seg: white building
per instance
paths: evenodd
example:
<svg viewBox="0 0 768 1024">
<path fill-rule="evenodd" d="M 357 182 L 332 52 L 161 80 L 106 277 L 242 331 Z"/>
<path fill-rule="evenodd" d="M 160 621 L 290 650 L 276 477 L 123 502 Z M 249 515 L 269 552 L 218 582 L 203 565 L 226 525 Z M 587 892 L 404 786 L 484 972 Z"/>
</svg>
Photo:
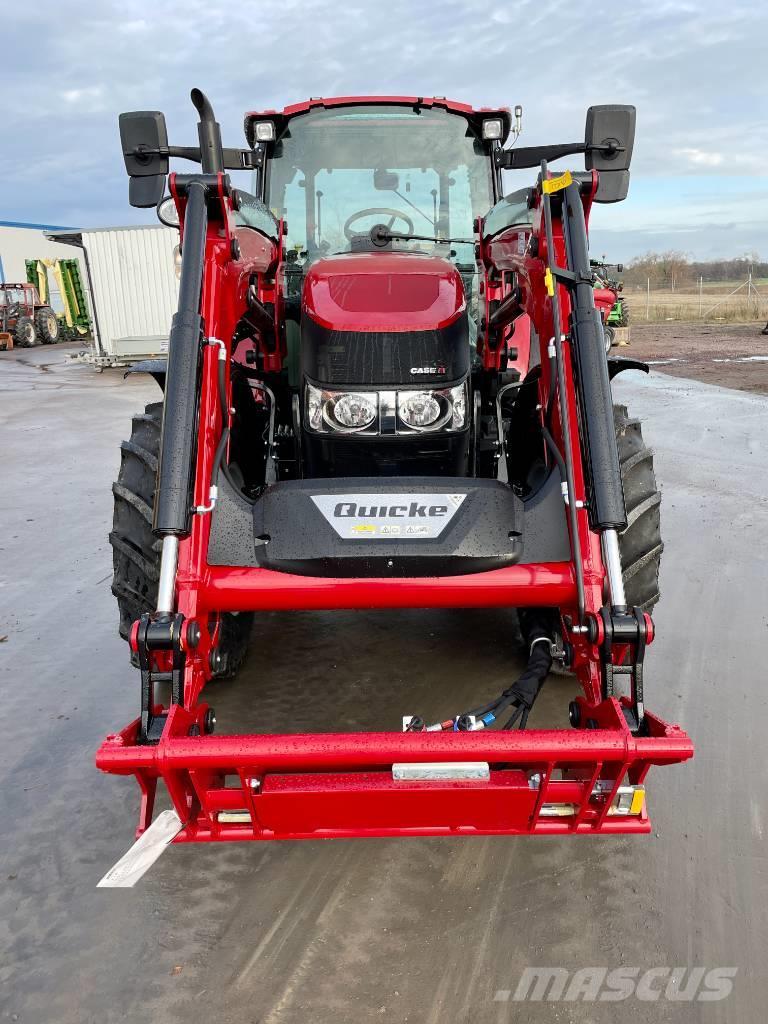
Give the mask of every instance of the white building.
<svg viewBox="0 0 768 1024">
<path fill-rule="evenodd" d="M 76 258 L 79 262 L 81 278 L 87 290 L 87 283 L 82 250 L 72 246 L 63 246 L 46 238 L 46 232 L 71 230 L 56 225 L 30 224 L 0 220 L 0 283 L 24 283 L 27 279 L 25 260 Z M 49 276 L 52 305 L 57 312 L 61 312 L 63 307 L 59 299 L 56 283 L 52 275 Z"/>
<path fill-rule="evenodd" d="M 103 365 L 119 365 L 166 353 L 171 318 L 177 307 L 178 283 L 174 267 L 174 250 L 178 242 L 178 230 L 158 225 L 81 230 L 49 225 L 0 222 L 0 280 L 11 282 L 26 280 L 25 259 L 78 259 L 93 323 L 92 359 Z M 60 312 L 54 278 L 50 275 L 52 305 Z"/>
</svg>

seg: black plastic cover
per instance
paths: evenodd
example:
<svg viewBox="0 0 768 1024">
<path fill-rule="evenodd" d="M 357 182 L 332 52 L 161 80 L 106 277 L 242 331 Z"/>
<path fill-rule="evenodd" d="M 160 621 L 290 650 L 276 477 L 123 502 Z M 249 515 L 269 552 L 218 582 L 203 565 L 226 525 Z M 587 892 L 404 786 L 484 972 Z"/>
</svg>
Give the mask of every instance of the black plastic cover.
<svg viewBox="0 0 768 1024">
<path fill-rule="evenodd" d="M 324 328 L 306 315 L 302 317 L 301 335 L 302 374 L 313 382 L 327 385 L 372 386 L 418 385 L 445 386 L 465 379 L 470 369 L 470 346 L 467 314 L 463 313 L 452 323 L 443 329 L 397 332 L 340 331 Z"/>
</svg>

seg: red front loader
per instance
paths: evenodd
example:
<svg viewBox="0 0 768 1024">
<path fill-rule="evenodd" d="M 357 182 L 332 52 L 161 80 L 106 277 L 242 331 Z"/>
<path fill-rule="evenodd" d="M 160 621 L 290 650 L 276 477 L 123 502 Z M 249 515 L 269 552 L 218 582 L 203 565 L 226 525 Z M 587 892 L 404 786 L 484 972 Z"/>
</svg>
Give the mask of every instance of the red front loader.
<svg viewBox="0 0 768 1024">
<path fill-rule="evenodd" d="M 157 207 L 162 220 L 179 223 L 182 257 L 179 306 L 172 323 L 167 364 L 149 364 L 165 395 L 135 418 L 132 439 L 123 445 L 112 539 L 121 627 L 141 675 L 140 715 L 101 746 L 96 760 L 102 771 L 135 776 L 142 791 L 139 834 L 151 823 L 157 781 L 164 780 L 177 818 L 175 842 L 396 835 L 588 834 L 650 831 L 643 790 L 648 769 L 692 757 L 689 737 L 646 710 L 643 697 L 643 655 L 654 634 L 650 612 L 658 597 L 659 499 L 650 452 L 625 408 L 612 403 L 610 377 L 636 363 L 607 358 L 588 257 L 587 228 L 592 203 L 624 199 L 634 134 L 634 107 L 591 107 L 583 144 L 504 149 L 513 126 L 509 112 L 420 97 L 318 99 L 246 117 L 247 150 L 224 149 L 209 102 L 195 89 L 200 147 L 169 147 L 161 113 L 122 114 L 121 135 L 133 205 Z M 243 659 L 254 614 L 272 610 L 427 607 L 517 608 L 529 663 L 522 675 L 490 700 L 478 679 L 478 706 L 446 709 L 443 722 L 425 723 L 416 709 L 376 733 L 217 735 L 204 691 L 211 677 L 234 674 Z M 570 705 L 570 730 L 528 730 L 528 716 L 555 658 L 577 675 L 584 694 Z M 539 168 L 531 187 L 503 196 L 502 170 Z M 550 175 L 546 161 L 583 152 L 588 171 Z M 169 156 L 198 161 L 200 172 L 170 175 L 170 200 L 164 197 Z M 232 187 L 226 169 L 252 169 L 252 195 Z"/>
</svg>

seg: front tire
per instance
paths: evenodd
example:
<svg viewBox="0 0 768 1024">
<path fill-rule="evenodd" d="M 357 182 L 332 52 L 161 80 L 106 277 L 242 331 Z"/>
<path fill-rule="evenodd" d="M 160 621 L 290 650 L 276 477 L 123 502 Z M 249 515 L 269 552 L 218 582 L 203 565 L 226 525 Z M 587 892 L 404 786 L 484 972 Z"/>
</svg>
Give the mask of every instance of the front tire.
<svg viewBox="0 0 768 1024">
<path fill-rule="evenodd" d="M 14 343 L 16 347 L 24 348 L 33 347 L 37 342 L 37 334 L 34 322 L 31 317 L 24 316 L 18 318 L 14 331 Z"/>
<path fill-rule="evenodd" d="M 643 441 L 640 420 L 630 418 L 626 406 L 617 404 L 614 408 L 614 422 L 628 524 L 619 539 L 625 589 L 628 606 L 638 606 L 649 613 L 659 600 L 659 572 L 663 543 L 661 538 L 660 517 L 661 494 L 657 486 L 653 462 L 653 451 Z"/>
<path fill-rule="evenodd" d="M 144 412 L 133 417 L 131 439 L 121 443 L 121 463 L 117 481 L 113 484 L 114 506 L 113 528 L 109 538 L 113 551 L 113 575 L 112 592 L 117 600 L 119 612 L 119 633 L 124 639 L 129 640 L 132 625 L 143 613 L 155 610 L 162 541 L 154 536 L 152 528 L 163 402 L 148 404 Z M 229 678 L 235 675 L 245 659 L 253 618 L 253 613 L 223 613 L 218 651 L 222 654 L 220 669 L 216 673 L 216 678 Z"/>
</svg>

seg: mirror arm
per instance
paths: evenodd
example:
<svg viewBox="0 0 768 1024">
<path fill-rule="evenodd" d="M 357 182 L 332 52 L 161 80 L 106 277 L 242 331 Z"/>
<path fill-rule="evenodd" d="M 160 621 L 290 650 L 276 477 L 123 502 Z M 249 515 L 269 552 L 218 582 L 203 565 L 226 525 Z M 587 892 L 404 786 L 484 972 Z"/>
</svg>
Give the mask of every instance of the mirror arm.
<svg viewBox="0 0 768 1024">
<path fill-rule="evenodd" d="M 123 154 L 127 156 L 132 156 L 138 159 L 156 156 L 183 159 L 199 163 L 201 162 L 200 147 L 186 147 L 168 146 L 152 149 L 141 146 Z M 260 165 L 255 151 L 224 147 L 223 152 L 225 169 L 232 170 L 254 169 Z"/>
<path fill-rule="evenodd" d="M 545 159 L 549 162 L 565 156 L 583 153 L 598 152 L 602 153 L 609 158 L 626 151 L 626 147 L 620 146 L 609 140 L 599 145 L 587 145 L 581 142 L 568 144 L 548 145 L 510 149 L 497 150 L 495 154 L 495 163 L 503 169 L 513 169 L 534 167 L 539 166 L 541 159 Z"/>
</svg>

